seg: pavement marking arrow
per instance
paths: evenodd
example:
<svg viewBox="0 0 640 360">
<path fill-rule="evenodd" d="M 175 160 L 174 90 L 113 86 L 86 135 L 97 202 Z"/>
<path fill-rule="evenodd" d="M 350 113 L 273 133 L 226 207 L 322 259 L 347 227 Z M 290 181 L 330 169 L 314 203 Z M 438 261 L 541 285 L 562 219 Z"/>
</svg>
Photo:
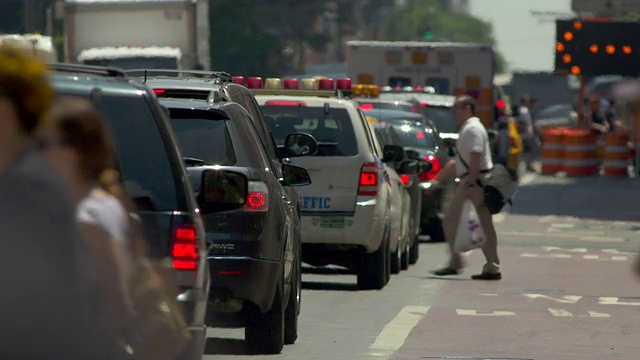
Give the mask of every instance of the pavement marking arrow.
<svg viewBox="0 0 640 360">
<path fill-rule="evenodd" d="M 410 332 L 427 313 L 431 307 L 425 306 L 405 306 L 391 322 L 386 325 L 376 338 L 375 342 L 370 346 L 368 355 L 379 357 L 386 357 L 391 355 L 403 345 Z"/>
<path fill-rule="evenodd" d="M 562 303 L 567 303 L 574 304 L 578 302 L 582 297 L 583 296 L 567 295 L 562 296 L 559 298 L 557 298 L 542 294 L 523 294 L 523 296 L 527 297 L 531 300 L 540 299 L 544 299 L 556 301 Z"/>
<path fill-rule="evenodd" d="M 480 310 L 456 309 L 456 311 L 458 315 L 481 316 L 514 316 L 515 314 L 514 312 L 506 311 L 492 311 Z"/>
<path fill-rule="evenodd" d="M 564 309 L 557 309 L 549 308 L 548 310 L 553 316 L 558 317 L 572 317 L 573 315 L 572 313 Z"/>
</svg>

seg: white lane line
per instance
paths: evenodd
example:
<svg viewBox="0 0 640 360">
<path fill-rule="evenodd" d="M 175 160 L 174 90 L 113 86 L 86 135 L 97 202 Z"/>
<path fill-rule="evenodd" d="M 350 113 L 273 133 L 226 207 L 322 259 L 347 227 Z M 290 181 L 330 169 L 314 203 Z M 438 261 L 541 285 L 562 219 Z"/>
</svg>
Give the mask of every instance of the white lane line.
<svg viewBox="0 0 640 360">
<path fill-rule="evenodd" d="M 367 355 L 379 357 L 386 357 L 391 355 L 403 345 L 410 332 L 427 313 L 431 307 L 425 306 L 405 306 L 393 320 L 385 326 L 369 349 L 369 353 Z"/>
<path fill-rule="evenodd" d="M 549 216 L 545 216 L 538 219 L 539 222 L 543 223 L 547 223 L 552 222 L 557 219 L 557 216 L 555 215 L 547 215 Z"/>
<path fill-rule="evenodd" d="M 495 215 L 493 215 L 493 220 L 494 224 L 501 223 L 505 220 L 506 216 L 505 213 L 499 213 Z"/>
<path fill-rule="evenodd" d="M 564 309 L 555 309 L 549 308 L 548 310 L 553 316 L 558 317 L 572 317 L 573 315 L 572 313 Z"/>
<path fill-rule="evenodd" d="M 528 173 L 527 173 L 520 178 L 519 185 L 527 185 L 531 183 L 536 177 L 536 175 Z"/>
</svg>

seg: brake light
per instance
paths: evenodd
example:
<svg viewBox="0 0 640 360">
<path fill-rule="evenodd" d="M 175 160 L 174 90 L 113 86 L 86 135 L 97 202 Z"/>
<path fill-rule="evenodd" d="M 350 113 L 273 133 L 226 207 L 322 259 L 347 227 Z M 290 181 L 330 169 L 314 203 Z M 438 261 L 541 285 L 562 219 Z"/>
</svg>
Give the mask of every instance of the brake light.
<svg viewBox="0 0 640 360">
<path fill-rule="evenodd" d="M 496 101 L 496 106 L 498 110 L 500 115 L 504 115 L 505 111 L 505 102 L 501 99 L 500 99 Z"/>
<path fill-rule="evenodd" d="M 422 102 L 420 103 L 422 107 L 427 107 L 428 105 L 428 103 L 424 102 Z"/>
<path fill-rule="evenodd" d="M 419 139 L 424 139 L 425 137 L 424 133 L 422 131 L 418 131 L 416 134 L 416 138 Z"/>
<path fill-rule="evenodd" d="M 409 175 L 405 174 L 402 174 L 401 177 L 401 181 L 404 185 L 408 185 L 409 184 L 411 179 Z"/>
<path fill-rule="evenodd" d="M 197 269 L 198 261 L 198 244 L 195 226 L 191 225 L 181 225 L 175 228 L 173 235 L 172 256 L 174 269 L 186 271 L 194 271 Z"/>
<path fill-rule="evenodd" d="M 153 89 L 153 91 L 156 96 L 160 96 L 165 94 L 166 92 L 166 90 L 162 89 Z"/>
<path fill-rule="evenodd" d="M 442 168 L 441 162 L 440 161 L 436 156 L 430 155 L 423 158 L 427 161 L 431 163 L 432 167 L 431 171 L 424 173 L 420 174 L 420 181 L 430 181 L 434 179 Z"/>
<path fill-rule="evenodd" d="M 374 196 L 378 194 L 379 182 L 379 169 L 376 163 L 366 163 L 362 165 L 359 186 L 358 195 L 370 196 Z"/>
<path fill-rule="evenodd" d="M 305 107 L 307 103 L 300 101 L 296 101 L 276 100 L 272 100 L 265 102 L 264 106 L 281 106 L 300 107 Z"/>
<path fill-rule="evenodd" d="M 268 211 L 269 207 L 269 198 L 268 189 L 265 183 L 261 182 L 249 182 L 248 189 L 248 193 L 244 209 L 245 212 L 264 212 Z"/>
<path fill-rule="evenodd" d="M 360 108 L 361 108 L 362 112 L 363 111 L 373 110 L 374 108 L 372 104 L 361 104 Z"/>
</svg>

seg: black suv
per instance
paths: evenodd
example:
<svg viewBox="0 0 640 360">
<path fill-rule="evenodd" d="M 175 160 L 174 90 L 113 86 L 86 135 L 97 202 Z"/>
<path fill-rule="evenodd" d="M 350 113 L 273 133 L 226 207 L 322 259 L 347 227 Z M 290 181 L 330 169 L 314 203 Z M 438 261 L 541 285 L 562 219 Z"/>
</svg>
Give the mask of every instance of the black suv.
<svg viewBox="0 0 640 360">
<path fill-rule="evenodd" d="M 178 301 L 183 307 L 185 319 L 192 334 L 192 341 L 178 359 L 201 359 L 206 341 L 205 318 L 210 280 L 210 272 L 206 260 L 208 248 L 202 219 L 197 211 L 197 204 L 165 111 L 158 102 L 151 89 L 116 69 L 99 67 L 62 64 L 51 64 L 53 84 L 58 94 L 88 98 L 105 115 L 115 143 L 117 163 L 125 189 L 137 206 L 137 213 L 143 222 L 151 258 L 172 258 L 179 292 Z"/>
<path fill-rule="evenodd" d="M 292 165 L 281 165 L 282 179 L 278 176 L 262 145 L 249 114 L 246 109 L 233 101 L 209 105 L 206 101 L 164 98 L 159 102 L 169 110 L 173 129 L 185 161 L 205 225 L 207 240 L 213 244 L 208 257 L 212 280 L 208 311 L 207 325 L 235 326 L 245 327 L 245 340 L 252 350 L 265 353 L 279 353 L 285 343 L 292 344 L 297 338 L 297 324 L 301 284 L 299 215 L 283 186 L 309 186 L 310 180 L 306 169 Z M 306 144 L 309 154 L 317 151 L 314 138 L 305 134 L 291 134 L 288 139 L 291 144 Z"/>
</svg>

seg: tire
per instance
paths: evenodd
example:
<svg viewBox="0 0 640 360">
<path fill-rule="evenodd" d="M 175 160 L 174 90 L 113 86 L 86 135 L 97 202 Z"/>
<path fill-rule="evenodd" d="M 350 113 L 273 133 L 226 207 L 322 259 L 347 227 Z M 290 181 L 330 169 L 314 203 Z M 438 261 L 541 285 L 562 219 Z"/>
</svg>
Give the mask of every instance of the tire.
<svg viewBox="0 0 640 360">
<path fill-rule="evenodd" d="M 381 290 L 388 283 L 390 270 L 390 255 L 388 239 L 388 231 L 385 231 L 385 233 L 379 249 L 372 253 L 363 253 L 357 276 L 357 281 L 358 287 L 362 290 Z"/>
<path fill-rule="evenodd" d="M 390 262 L 390 273 L 393 274 L 399 274 L 401 270 L 401 252 L 400 245 L 398 245 L 398 249 L 395 252 L 391 253 Z"/>
<path fill-rule="evenodd" d="M 264 314 L 260 313 L 258 309 L 254 316 L 248 322 L 245 328 L 245 341 L 250 350 L 256 353 L 263 354 L 280 354 L 283 348 L 284 342 L 285 312 L 283 308 L 282 299 L 283 291 L 281 286 L 278 286 L 271 309 Z"/>
<path fill-rule="evenodd" d="M 413 265 L 416 264 L 419 258 L 419 239 L 416 237 L 410 249 L 409 260 L 409 264 Z"/>
<path fill-rule="evenodd" d="M 301 291 L 301 270 L 300 257 L 298 257 L 296 262 L 295 271 L 292 277 L 292 281 L 288 304 L 285 311 L 284 345 L 290 345 L 295 343 L 298 337 L 298 319 L 300 311 Z"/>
<path fill-rule="evenodd" d="M 401 270 L 407 270 L 409 267 L 409 259 L 412 245 L 407 245 L 401 255 L 401 256 L 400 264 Z M 418 237 L 416 236 L 414 240 L 414 243 L 418 241 Z"/>
</svg>

